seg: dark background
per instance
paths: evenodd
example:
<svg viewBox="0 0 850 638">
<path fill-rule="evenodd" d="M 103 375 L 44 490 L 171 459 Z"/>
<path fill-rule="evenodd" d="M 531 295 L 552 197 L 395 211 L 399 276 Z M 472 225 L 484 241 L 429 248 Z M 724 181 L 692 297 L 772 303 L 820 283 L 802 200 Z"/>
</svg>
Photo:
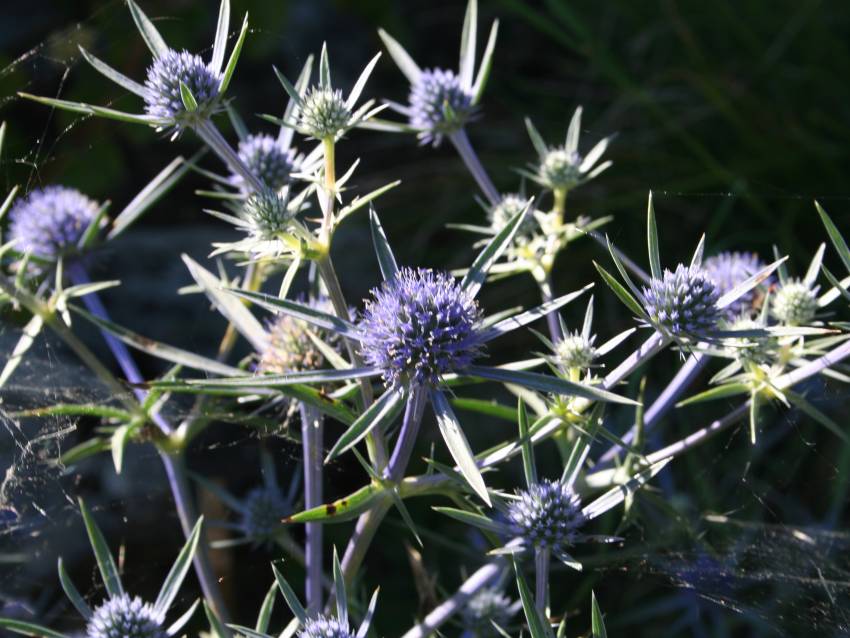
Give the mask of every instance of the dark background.
<svg viewBox="0 0 850 638">
<path fill-rule="evenodd" d="M 801 274 L 819 242 L 826 238 L 811 202 L 817 197 L 843 229 L 850 198 L 846 176 L 850 114 L 849 3 L 834 1 L 617 2 L 481 0 L 479 50 L 493 17 L 501 19 L 500 38 L 480 120 L 468 128 L 474 144 L 500 191 L 518 188 L 516 170 L 535 158 L 521 120 L 530 115 L 550 144 L 561 141 L 575 106 L 583 104 L 582 150 L 616 131 L 608 156 L 615 164 L 599 180 L 570 194 L 568 214 L 615 215 L 607 230 L 614 242 L 644 264 L 646 192 L 654 192 L 666 264 L 688 259 L 702 232 L 707 232 L 709 252 L 744 248 L 769 256 L 773 243 L 790 256 L 789 269 Z M 679 520 L 650 509 L 623 550 L 608 551 L 585 577 L 566 573 L 556 581 L 556 607 L 579 617 L 570 625 L 574 634 L 588 627 L 589 588 L 595 587 L 615 634 L 628 630 L 643 635 L 790 635 L 814 627 L 836 636 L 847 626 L 837 599 L 846 597 L 844 535 L 828 536 L 808 555 L 784 525 L 831 530 L 845 522 L 846 448 L 802 418 L 777 411 L 774 432 L 754 451 L 738 433 L 683 459 L 663 488 Z M 34 2 L 4 4 L 0 26 L 0 115 L 10 125 L 0 179 L 29 188 L 55 182 L 71 185 L 119 210 L 176 154 L 192 154 L 200 143 L 190 134 L 173 143 L 142 127 L 57 112 L 16 98 L 18 90 L 140 111 L 140 102 L 78 60 L 78 43 L 137 81 L 143 78 L 150 56 L 121 2 Z M 30 518 L 9 544 L 33 548 L 43 560 L 10 567 L 0 592 L 31 598 L 38 589 L 40 608 L 70 619 L 52 575 L 55 556 L 74 552 L 79 586 L 97 596 L 84 543 L 67 540 L 82 532 L 67 495 L 85 494 L 97 500 L 108 538 L 126 540 L 128 583 L 142 593 L 155 592 L 178 546 L 179 533 L 153 452 L 138 449 L 124 479 L 114 479 L 106 457 L 73 472 L 40 474 L 35 465 L 13 468 L 40 478 L 7 485 L 2 497 Z M 252 128 L 271 130 L 252 113 L 281 111 L 285 97 L 271 70 L 272 63 L 291 77 L 327 39 L 335 82 L 347 89 L 380 45 L 375 29 L 381 25 L 398 38 L 421 66 L 455 66 L 465 2 L 434 1 L 233 1 L 233 29 L 248 10 L 252 26 L 229 93 Z M 196 297 L 176 294 L 189 280 L 178 253 L 204 258 L 211 244 L 233 232 L 200 211 L 211 204 L 193 194 L 207 182 L 192 175 L 124 237 L 104 248 L 92 271 L 97 277 L 122 279 L 123 287 L 105 296 L 116 320 L 152 337 L 206 353 L 212 352 L 223 323 Z M 470 237 L 445 228 L 446 222 L 481 222 L 483 213 L 473 200 L 477 188 L 448 144 L 438 149 L 418 147 L 412 137 L 355 130 L 338 148 L 341 166 L 362 159 L 353 184 L 362 193 L 398 177 L 404 184 L 380 199 L 377 208 L 401 262 L 449 268 L 470 263 Z M 377 624 L 381 635 L 398 635 L 418 606 L 402 544 L 408 538 L 392 516 L 368 560 L 364 588 L 383 585 Z M 221 478 L 238 494 L 256 481 L 257 438 L 229 425 L 213 427 L 191 453 L 192 469 Z M 215 2 L 171 0 L 143 2 L 170 45 L 209 55 L 217 11 Z M 220 560 L 239 621 L 249 623 L 269 582 L 268 555 L 246 549 Z M 358 300 L 376 282 L 377 270 L 362 215 L 341 231 L 334 246 L 347 297 Z M 589 241 L 572 244 L 555 269 L 555 288 L 562 293 L 597 279 L 591 260 L 608 261 L 601 248 Z M 22 385 L 79 392 L 81 381 L 50 348 L 21 372 Z M 485 288 L 481 303 L 491 310 L 536 302 L 530 278 L 519 277 Z M 426 566 L 450 590 L 460 581 L 458 548 L 431 538 L 423 552 Z M 386 54 L 366 89 L 366 96 L 405 100 L 406 81 Z M 597 331 L 606 339 L 632 321 L 611 295 L 597 288 Z M 364 481 L 358 466 L 346 460 L 330 468 L 328 492 L 341 495 Z M 513 435 L 509 425 L 470 418 L 472 444 L 478 449 Z M 428 502 L 411 505 L 421 526 L 463 543 L 465 531 L 430 512 Z M 711 408 L 677 413 L 663 441 L 706 424 Z M 537 345 L 525 332 L 494 346 L 492 359 L 519 358 Z M 280 437 L 261 442 L 277 454 L 282 479 L 292 474 L 297 448 Z M 677 360 L 674 352 L 654 363 L 647 396 L 655 396 Z M 720 511 L 759 525 L 753 532 L 722 524 L 718 533 L 702 515 Z M 846 415 L 847 395 L 830 389 L 825 407 Z M 832 591 L 821 585 L 812 567 L 837 570 Z M 706 554 L 699 535 L 716 534 L 720 553 Z M 349 526 L 331 529 L 331 539 L 343 545 Z M 158 363 L 144 360 L 146 374 L 162 371 Z M 565 313 L 575 325 L 580 308 Z M 497 480 L 512 485 L 508 471 Z M 48 507 L 40 516 L 32 503 Z"/>
</svg>

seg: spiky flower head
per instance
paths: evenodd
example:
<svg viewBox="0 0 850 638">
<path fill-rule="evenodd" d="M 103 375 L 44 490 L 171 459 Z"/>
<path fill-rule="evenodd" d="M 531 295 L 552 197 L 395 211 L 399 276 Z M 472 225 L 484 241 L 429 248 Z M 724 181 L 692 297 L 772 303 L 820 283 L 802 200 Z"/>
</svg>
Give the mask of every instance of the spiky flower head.
<svg viewBox="0 0 850 638">
<path fill-rule="evenodd" d="M 288 207 L 288 197 L 270 188 L 264 188 L 251 194 L 245 201 L 241 209 L 241 215 L 250 225 L 251 234 L 260 239 L 272 240 L 280 233 L 286 230 L 294 214 Z"/>
<path fill-rule="evenodd" d="M 509 504 L 508 515 L 514 534 L 530 545 L 555 549 L 566 548 L 576 543 L 580 536 L 578 531 L 585 522 L 580 505 L 580 498 L 571 487 L 561 482 L 545 479 L 518 493 L 518 498 Z"/>
<path fill-rule="evenodd" d="M 252 134 L 239 142 L 238 149 L 239 157 L 252 174 L 259 178 L 269 189 L 277 191 L 291 182 L 290 175 L 295 167 L 295 151 L 285 146 L 277 138 L 267 134 Z M 231 183 L 246 191 L 253 190 L 248 188 L 242 176 L 235 173 L 230 176 Z"/>
<path fill-rule="evenodd" d="M 461 128 L 474 112 L 472 93 L 464 88 L 459 78 L 452 70 L 436 69 L 424 69 L 411 87 L 408 108 L 410 123 L 413 127 L 420 130 L 419 136 L 423 144 L 432 143 L 436 146 L 440 144 L 443 135 L 451 133 Z"/>
<path fill-rule="evenodd" d="M 292 506 L 276 487 L 263 486 L 255 488 L 248 493 L 242 503 L 242 514 L 239 525 L 245 535 L 254 538 L 265 538 L 272 534 L 276 529 L 280 528 L 282 519 L 292 513 Z"/>
<path fill-rule="evenodd" d="M 764 268 L 764 264 L 755 253 L 745 253 L 737 252 L 723 252 L 707 258 L 703 263 L 703 268 L 710 279 L 715 285 L 721 295 L 728 293 L 738 285 Z M 754 305 L 759 294 L 757 290 L 753 288 L 724 309 L 724 313 L 728 319 L 732 320 L 746 313 L 751 313 L 754 309 Z"/>
<path fill-rule="evenodd" d="M 665 270 L 661 278 L 653 278 L 648 287 L 643 288 L 644 306 L 653 326 L 670 337 L 677 338 L 687 338 L 715 328 L 722 315 L 721 310 L 716 306 L 720 295 L 715 285 L 708 277 L 702 269 L 679 264 L 675 271 Z"/>
<path fill-rule="evenodd" d="M 519 213 L 526 209 L 529 203 L 529 199 L 517 193 L 509 193 L 503 195 L 498 203 L 487 210 L 487 215 L 492 229 L 497 232 L 501 230 Z M 535 234 L 539 229 L 539 224 L 532 211 L 528 212 L 517 230 L 514 238 L 527 238 Z"/>
<path fill-rule="evenodd" d="M 362 334 L 362 353 L 369 364 L 382 370 L 385 382 L 389 387 L 403 381 L 416 385 L 435 385 L 442 374 L 463 369 L 480 353 L 481 344 L 475 327 L 481 312 L 473 297 L 448 274 L 421 268 L 403 268 L 391 279 L 372 291 L 359 324 Z"/>
<path fill-rule="evenodd" d="M 352 116 L 341 91 L 313 86 L 309 89 L 302 98 L 302 103 L 298 115 L 298 130 L 318 140 L 333 139 L 347 128 Z"/>
<path fill-rule="evenodd" d="M 22 253 L 30 252 L 34 255 L 46 259 L 55 259 L 61 255 L 73 252 L 89 227 L 96 218 L 100 209 L 100 205 L 75 189 L 54 185 L 33 191 L 25 198 L 18 201 L 9 213 L 10 221 L 9 235 L 12 240 L 16 240 L 15 249 Z"/>
<path fill-rule="evenodd" d="M 143 602 L 139 597 L 130 598 L 126 593 L 110 598 L 94 610 L 93 614 L 86 627 L 86 638 L 167 638 L 166 631 L 161 627 L 164 620 L 163 615 L 156 612 L 151 604 Z"/>
<path fill-rule="evenodd" d="M 570 152 L 563 147 L 558 147 L 549 150 L 541 162 L 539 168 L 540 179 L 554 190 L 570 190 L 580 184 L 583 179 L 583 175 L 580 169 L 582 158 L 577 151 Z"/>
<path fill-rule="evenodd" d="M 818 308 L 817 287 L 813 288 L 801 280 L 788 280 L 780 286 L 773 296 L 771 310 L 774 317 L 783 324 L 794 326 L 805 325 L 813 320 Z"/>
<path fill-rule="evenodd" d="M 353 638 L 354 634 L 350 630 L 348 626 L 343 624 L 336 618 L 320 614 L 315 617 L 308 619 L 298 634 L 299 638 Z"/>
<path fill-rule="evenodd" d="M 207 118 L 214 113 L 218 105 L 219 89 L 222 76 L 200 57 L 185 50 L 180 52 L 170 49 L 162 55 L 158 56 L 148 70 L 145 83 L 146 93 L 144 97 L 146 113 L 154 118 L 172 120 L 178 130 Z M 197 108 L 191 111 L 187 109 L 181 92 L 181 84 L 186 86 L 197 104 Z"/>
<path fill-rule="evenodd" d="M 555 354 L 559 364 L 567 369 L 572 368 L 576 368 L 585 369 L 591 366 L 597 355 L 596 349 L 593 347 L 594 337 L 587 338 L 580 333 L 572 333 L 564 336 L 561 340 L 556 343 L 556 350 Z"/>
<path fill-rule="evenodd" d="M 495 587 L 487 587 L 478 591 L 467 603 L 462 613 L 464 627 L 478 637 L 497 635 L 492 623 L 502 627 L 507 624 L 513 614 L 512 601 L 506 596 L 501 588 Z"/>
<path fill-rule="evenodd" d="M 326 359 L 310 336 L 311 333 L 321 338 L 334 348 L 340 343 L 337 334 L 322 331 L 302 320 L 288 315 L 280 315 L 268 327 L 268 343 L 266 348 L 261 354 L 257 368 L 260 373 L 280 374 L 321 369 Z M 314 302 L 310 302 L 310 306 L 326 312 L 332 309 L 327 298 Z"/>
</svg>

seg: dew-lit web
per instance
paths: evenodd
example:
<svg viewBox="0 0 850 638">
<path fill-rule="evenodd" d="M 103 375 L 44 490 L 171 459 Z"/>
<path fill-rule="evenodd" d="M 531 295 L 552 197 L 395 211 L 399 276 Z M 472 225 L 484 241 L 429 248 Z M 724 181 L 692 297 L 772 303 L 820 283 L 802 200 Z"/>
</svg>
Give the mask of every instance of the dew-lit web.
<svg viewBox="0 0 850 638">
<path fill-rule="evenodd" d="M 0 573 L 0 610 L 48 622 L 64 622 L 74 614 L 58 587 L 54 563 L 59 553 L 70 552 L 79 564 L 91 565 L 84 541 L 70 542 L 65 535 L 82 533 L 75 507 L 77 495 L 99 493 L 98 512 L 114 519 L 106 528 L 113 545 L 140 543 L 138 526 L 164 523 L 171 527 L 170 548 L 178 547 L 176 516 L 168 509 L 169 499 L 157 456 L 150 447 L 132 446 L 122 476 L 116 479 L 108 451 L 78 465 L 65 467 L 58 459 L 72 448 L 96 433 L 96 419 L 65 416 L 41 418 L 18 416 L 19 411 L 62 403 L 116 404 L 114 396 L 51 335 L 42 333 L 0 395 Z M 830 521 L 811 520 L 806 513 L 775 508 L 769 485 L 752 483 L 744 466 L 722 480 L 738 487 L 736 505 L 742 505 L 742 516 L 751 516 L 754 508 L 761 510 L 754 523 L 732 511 L 724 515 L 700 513 L 700 538 L 633 552 L 627 557 L 614 559 L 599 569 L 606 579 L 648 584 L 652 594 L 640 599 L 641 610 L 629 612 L 610 604 L 610 629 L 669 617 L 669 635 L 711 635 L 731 617 L 736 627 L 751 627 L 754 632 L 795 636 L 806 630 L 827 636 L 850 634 L 850 533 L 835 531 L 840 511 Z M 246 427 L 230 427 L 220 440 L 202 440 L 191 455 L 196 461 L 204 455 L 224 460 L 229 449 L 240 451 L 267 445 L 276 454 L 278 477 L 284 487 L 297 467 L 298 449 L 285 428 L 299 422 L 280 405 L 263 407 L 258 403 L 233 410 L 220 406 L 212 408 L 222 422 Z M 59 78 L 54 95 L 62 98 L 66 80 L 81 63 L 76 51 L 80 31 L 92 25 L 94 16 L 15 57 L 0 73 L 0 79 L 14 90 L 31 90 L 29 82 L 15 83 L 15 78 L 46 72 Z M 77 117 L 57 135 L 48 138 L 50 111 L 44 110 L 45 127 L 26 133 L 32 144 L 24 153 L 2 159 L 5 165 L 27 166 L 23 190 L 43 182 L 41 170 L 67 157 L 62 142 L 88 117 Z M 784 436 L 793 437 L 823 465 L 819 473 L 830 486 L 842 480 L 846 469 L 835 465 L 834 456 L 817 447 L 790 417 L 777 420 Z M 0 324 L 0 353 L 9 353 L 22 334 L 19 324 Z M 92 566 L 77 571 L 86 575 L 77 584 L 83 593 L 96 599 L 103 593 Z M 176 423 L 191 413 L 192 398 L 179 397 L 168 404 L 167 417 Z M 731 199 L 737 196 L 730 192 L 655 192 L 656 197 Z M 149 589 L 157 584 L 139 575 L 139 562 L 128 556 L 127 581 Z M 724 454 L 702 459 L 704 475 L 726 471 Z M 279 427 L 263 431 L 249 425 L 257 415 L 272 415 Z M 152 555 L 156 573 L 164 573 L 172 557 L 171 549 Z M 834 404 L 847 403 L 840 390 L 830 390 L 825 398 Z M 20 108 L 20 101 L 10 93 L 2 102 L 2 109 Z M 126 10 L 117 1 L 98 11 L 112 14 Z M 730 448 L 745 445 L 744 434 L 730 435 Z M 198 470 L 214 476 L 218 468 L 200 460 Z M 782 193 L 779 197 L 811 200 L 811 194 Z M 235 488 L 245 493 L 249 487 L 244 476 Z M 208 504 L 213 515 L 226 516 L 219 506 Z M 268 558 L 259 551 L 254 564 L 263 565 Z M 650 546 L 651 534 L 644 526 L 642 539 Z M 245 607 L 258 608 L 259 596 Z M 231 564 L 233 559 L 219 558 L 221 566 Z M 755 462 L 769 463 L 769 452 Z M 251 35 L 262 35 L 264 30 L 254 27 Z M 330 480 L 340 468 L 329 467 Z M 88 340 L 97 344 L 98 335 L 91 333 Z M 674 496 L 675 486 L 662 493 Z M 830 198 L 850 201 L 850 195 Z"/>
</svg>

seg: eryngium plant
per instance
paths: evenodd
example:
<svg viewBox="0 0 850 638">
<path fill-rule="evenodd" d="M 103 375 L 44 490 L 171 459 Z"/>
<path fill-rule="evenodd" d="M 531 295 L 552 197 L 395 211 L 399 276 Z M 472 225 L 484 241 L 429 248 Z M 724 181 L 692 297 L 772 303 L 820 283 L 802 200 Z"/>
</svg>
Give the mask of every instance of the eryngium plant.
<svg viewBox="0 0 850 638">
<path fill-rule="evenodd" d="M 262 115 L 277 131 L 248 130 L 227 90 L 248 31 L 246 19 L 230 47 L 230 0 L 222 0 L 210 55 L 172 49 L 133 0 L 127 0 L 131 15 L 152 55 L 145 80 L 135 82 L 84 51 L 93 68 L 142 100 L 139 114 L 53 98 L 28 97 L 58 108 L 149 126 L 176 136 L 190 129 L 223 164 L 215 171 L 202 164 L 204 150 L 169 164 L 111 221 L 101 206 L 69 186 L 10 192 L 0 207 L 5 236 L 0 243 L 0 302 L 27 322 L 0 375 L 3 387 L 41 330 L 54 332 L 109 391 L 105 401 L 42 406 L 26 415 L 84 416 L 97 422 L 92 434 L 62 456 L 65 467 L 107 450 L 118 474 L 129 446 L 154 446 L 164 468 L 187 542 L 154 602 L 126 592 L 105 540 L 84 506 L 80 506 L 105 587 L 86 600 L 75 588 L 60 561 L 59 579 L 90 638 L 161 638 L 182 633 L 196 606 L 177 619 L 167 618 L 178 588 L 194 563 L 211 635 L 365 638 L 371 631 L 377 596 L 367 603 L 359 586 L 385 573 L 361 567 L 374 541 L 385 541 L 384 519 L 393 507 L 424 553 L 441 537 L 405 504 L 415 496 L 452 518 L 447 522 L 481 529 L 489 552 L 470 544 L 463 562 L 478 565 L 456 591 L 422 609 L 390 610 L 419 620 L 404 637 L 435 636 L 457 614 L 465 636 L 526 632 L 525 627 L 508 626 L 519 600 L 532 638 L 549 638 L 563 600 L 550 586 L 551 557 L 572 568 L 562 576 L 578 587 L 588 542 L 621 543 L 632 551 L 644 550 L 629 528 L 636 519 L 650 532 L 670 508 L 662 491 L 650 498 L 638 491 L 670 462 L 749 418 L 751 442 L 764 427 L 762 406 L 791 407 L 843 438 L 845 429 L 812 403 L 820 385 L 799 386 L 816 376 L 846 382 L 840 362 L 850 355 L 846 328 L 827 307 L 838 299 L 849 300 L 848 283 L 823 267 L 825 245 L 815 253 L 803 277 L 789 278 L 783 256 L 766 265 L 751 252 L 722 253 L 703 261 L 704 237 L 689 261 L 662 268 L 653 200 L 647 209 L 648 272 L 608 243 L 618 279 L 599 266 L 601 277 L 650 337 L 618 361 L 613 352 L 628 343 L 637 326 L 603 338 L 604 329 L 621 319 L 606 306 L 606 321 L 593 330 L 593 296 L 579 330 L 570 330 L 559 312 L 593 285 L 557 295 L 571 269 L 559 274 L 554 263 L 572 241 L 590 235 L 612 219 L 568 210 L 566 195 L 611 167 L 608 136 L 581 150 L 582 107 L 575 108 L 563 143 L 548 144 L 528 118 L 525 125 L 537 157 L 523 173 L 528 181 L 495 187 L 467 135 L 467 126 L 486 115 L 480 105 L 496 48 L 496 22 L 477 65 L 477 1 L 467 4 L 457 71 L 429 63 L 421 68 L 384 30 L 379 37 L 408 80 L 406 104 L 361 97 L 380 57 L 374 56 L 346 95 L 332 82 L 327 47 L 321 47 L 317 81 L 312 84 L 313 58 L 308 55 L 293 83 L 274 70 L 289 99 L 281 116 Z M 146 337 L 111 321 L 96 292 L 118 282 L 91 282 L 78 255 L 121 234 L 190 169 L 212 183 L 198 193 L 218 203 L 209 213 L 244 234 L 215 238 L 211 269 L 183 254 L 195 291 L 227 324 L 214 358 Z M 353 128 L 414 133 L 424 145 L 450 140 L 481 190 L 482 226 L 461 226 L 479 235 L 470 267 L 449 273 L 443 264 L 399 265 L 371 204 L 399 181 L 360 194 L 355 177 L 360 161 L 342 167 L 335 150 Z M 301 458 L 282 490 L 272 453 L 264 451 L 250 485 L 222 486 L 229 473 L 189 476 L 228 507 L 229 517 L 215 523 L 233 535 L 213 542 L 204 540 L 184 457 L 191 444 L 218 419 L 252 427 L 251 432 L 298 440 Z M 287 561 L 273 566 L 276 587 L 266 594 L 253 629 L 233 624 L 207 552 L 243 544 Z M 350 304 L 331 257 L 335 232 L 368 205 L 371 238 L 381 276 L 361 304 Z M 506 302 L 494 313 L 478 293 L 515 273 L 531 273 L 544 303 L 527 311 Z M 673 408 L 715 399 L 738 404 L 704 425 L 691 412 L 678 439 L 661 430 Z M 102 331 L 124 377 L 115 377 L 113 362 L 100 360 L 77 327 L 87 321 Z M 528 328 L 546 348 L 504 355 L 497 338 Z M 357 519 L 340 561 L 324 540 L 324 525 Z M 323 466 L 343 455 L 363 471 L 354 489 L 341 484 Z M 841 264 L 850 272 L 850 250 L 835 223 L 817 207 Z M 427 451 L 419 431 L 430 404 L 444 446 Z M 127 346 L 170 364 L 154 378 L 143 377 Z M 442 597 L 446 584 L 430 582 L 425 557 L 416 568 L 423 599 Z M 269 635 L 277 589 L 284 596 L 294 619 Z M 33 623 L 4 617 L 0 626 L 28 635 L 63 636 Z M 676 372 L 651 366 L 653 356 L 672 345 L 684 361 Z M 593 596 L 589 626 L 572 633 L 605 635 L 601 612 Z M 554 442 L 555 449 L 544 472 L 537 473 L 536 451 Z M 468 412 L 478 412 L 486 426 L 470 438 Z M 405 116 L 405 123 L 376 119 L 385 106 Z M 524 482 L 518 486 L 509 463 L 521 456 Z M 516 573 L 516 594 L 503 586 L 511 563 Z M 501 420 L 517 423 L 517 434 L 499 435 Z M 233 144 L 213 124 L 228 118 Z M 333 480 L 334 501 L 324 501 L 324 479 Z M 520 397 L 518 410 L 503 402 L 510 392 Z M 197 395 L 189 407 L 176 401 L 179 394 Z M 654 516 L 641 518 L 643 505 L 652 503 Z M 492 436 L 484 452 L 471 448 Z M 535 332 L 545 318 L 549 336 Z M 618 527 L 608 526 L 622 504 Z M 288 583 L 302 581 L 303 597 Z M 831 287 L 821 295 L 821 273 Z M 533 591 L 524 578 L 534 572 Z"/>
</svg>

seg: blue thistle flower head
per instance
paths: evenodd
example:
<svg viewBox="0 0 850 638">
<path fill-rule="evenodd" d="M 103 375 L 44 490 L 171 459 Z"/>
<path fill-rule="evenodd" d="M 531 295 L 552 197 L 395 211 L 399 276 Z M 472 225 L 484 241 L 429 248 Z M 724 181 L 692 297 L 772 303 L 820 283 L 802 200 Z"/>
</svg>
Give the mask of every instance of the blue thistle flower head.
<svg viewBox="0 0 850 638">
<path fill-rule="evenodd" d="M 427 269 L 401 268 L 394 277 L 372 291 L 358 326 L 362 334 L 362 353 L 367 363 L 382 370 L 385 383 L 390 386 L 406 382 L 416 385 L 435 385 L 441 375 L 462 369 L 469 365 L 480 352 L 481 343 L 475 327 L 480 315 L 480 310 L 474 298 L 467 292 L 448 274 Z"/>
<path fill-rule="evenodd" d="M 487 587 L 478 591 L 467 603 L 462 613 L 463 626 L 469 631 L 473 632 L 475 636 L 493 636 L 497 635 L 493 627 L 493 623 L 503 627 L 514 614 L 513 602 L 507 597 L 502 589 L 498 587 Z"/>
<path fill-rule="evenodd" d="M 315 617 L 308 619 L 298 634 L 299 638 L 353 638 L 354 634 L 350 630 L 348 626 L 343 624 L 336 618 L 320 614 Z"/>
<path fill-rule="evenodd" d="M 687 338 L 715 328 L 722 317 L 722 311 L 716 306 L 720 295 L 716 286 L 703 269 L 679 264 L 675 271 L 665 270 L 661 278 L 653 278 L 648 287 L 643 288 L 644 307 L 653 326 L 662 333 L 674 338 Z"/>
<path fill-rule="evenodd" d="M 74 251 L 87 230 L 96 218 L 101 206 L 75 189 L 55 185 L 32 191 L 26 198 L 18 201 L 9 213 L 10 221 L 9 235 L 11 239 L 17 241 L 15 248 L 21 252 L 30 252 L 38 257 L 46 259 L 55 259 L 60 256 Z"/>
<path fill-rule="evenodd" d="M 432 143 L 435 147 L 441 143 L 443 135 L 451 133 L 461 128 L 475 112 L 472 92 L 463 86 L 458 76 L 452 70 L 436 69 L 425 69 L 411 86 L 408 109 L 410 124 L 415 128 L 420 130 L 419 136 L 423 144 Z"/>
<path fill-rule="evenodd" d="M 309 89 L 302 98 L 302 102 L 298 115 L 298 130 L 304 134 L 319 140 L 332 139 L 348 128 L 352 115 L 341 90 L 314 86 Z"/>
<path fill-rule="evenodd" d="M 774 317 L 783 324 L 791 326 L 798 326 L 807 324 L 814 319 L 818 309 L 818 302 L 817 298 L 819 287 L 812 287 L 803 281 L 796 279 L 792 279 L 783 283 L 772 297 L 771 311 Z"/>
<path fill-rule="evenodd" d="M 151 604 L 143 602 L 139 597 L 131 597 L 126 594 L 122 594 L 110 598 L 94 610 L 93 614 L 86 627 L 86 638 L 167 638 L 167 633 L 162 627 L 164 620 L 163 615 L 156 612 Z"/>
<path fill-rule="evenodd" d="M 723 252 L 705 259 L 702 266 L 708 277 L 715 285 L 721 295 L 728 293 L 738 285 L 764 268 L 766 266 L 755 253 L 745 253 L 737 252 Z M 744 314 L 752 313 L 758 294 L 757 290 L 753 288 L 724 309 L 724 313 L 727 319 L 731 320 Z"/>
<path fill-rule="evenodd" d="M 574 545 L 581 537 L 579 530 L 586 520 L 581 510 L 580 498 L 571 487 L 561 482 L 545 479 L 518 493 L 518 498 L 508 505 L 508 518 L 514 534 L 527 544 L 557 550 Z"/>
<path fill-rule="evenodd" d="M 154 118 L 171 120 L 178 131 L 191 124 L 199 122 L 207 118 L 217 110 L 220 84 L 222 76 L 199 56 L 184 50 L 179 52 L 170 48 L 166 53 L 156 58 L 148 70 L 145 83 L 146 93 L 144 97 L 146 113 Z M 197 109 L 192 111 L 187 110 L 181 94 L 181 83 L 187 87 L 197 103 Z"/>
<path fill-rule="evenodd" d="M 281 526 L 283 518 L 293 513 L 292 504 L 284 497 L 276 486 L 265 486 L 255 488 L 249 492 L 242 502 L 241 520 L 239 524 L 245 536 L 253 538 L 266 538 Z"/>
<path fill-rule="evenodd" d="M 253 134 L 240 141 L 237 149 L 239 157 L 252 174 L 259 178 L 270 190 L 278 191 L 292 181 L 290 175 L 295 168 L 295 149 L 288 148 L 275 137 L 267 134 Z M 230 178 L 230 182 L 245 192 L 252 191 L 245 183 L 241 175 L 233 173 Z"/>
</svg>

